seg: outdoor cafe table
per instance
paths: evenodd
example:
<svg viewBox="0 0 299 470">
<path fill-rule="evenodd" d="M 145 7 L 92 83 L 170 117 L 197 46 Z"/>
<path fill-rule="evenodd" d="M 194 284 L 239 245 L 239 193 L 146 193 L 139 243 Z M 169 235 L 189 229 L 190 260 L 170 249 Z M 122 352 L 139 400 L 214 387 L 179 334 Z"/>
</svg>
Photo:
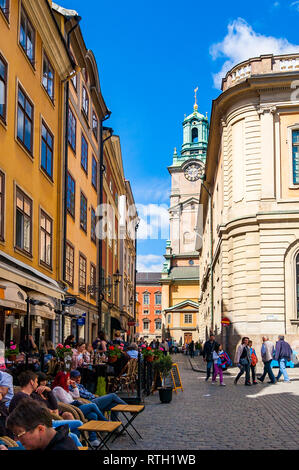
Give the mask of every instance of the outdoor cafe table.
<svg viewBox="0 0 299 470">
<path fill-rule="evenodd" d="M 82 383 L 91 393 L 95 393 L 97 386 L 98 381 L 98 377 L 104 377 L 106 382 L 107 382 L 107 363 L 99 363 L 101 364 L 93 365 L 91 369 L 87 367 L 79 367 L 76 369 L 80 372 L 81 376 Z"/>
<path fill-rule="evenodd" d="M 87 440 L 88 443 L 93 450 L 99 450 L 104 447 L 108 450 L 110 450 L 107 444 L 116 432 L 116 431 L 122 424 L 121 422 L 113 421 L 101 421 L 91 420 L 79 427 L 78 428 L 79 431 L 95 432 L 100 441 L 100 445 L 93 447 L 88 437 Z M 104 436 L 102 436 L 101 433 L 108 433 Z"/>
</svg>

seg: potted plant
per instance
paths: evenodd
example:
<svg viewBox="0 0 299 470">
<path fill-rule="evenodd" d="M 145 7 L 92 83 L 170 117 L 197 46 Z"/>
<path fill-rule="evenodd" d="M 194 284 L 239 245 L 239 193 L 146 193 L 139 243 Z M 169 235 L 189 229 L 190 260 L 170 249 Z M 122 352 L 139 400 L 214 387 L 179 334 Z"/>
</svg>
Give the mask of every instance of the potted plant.
<svg viewBox="0 0 299 470">
<path fill-rule="evenodd" d="M 155 357 L 154 354 L 154 350 L 150 347 L 146 347 L 142 349 L 142 353 L 144 360 L 148 362 L 152 362 L 153 361 Z"/>
<path fill-rule="evenodd" d="M 109 347 L 107 352 L 108 360 L 109 363 L 113 363 L 117 361 L 121 356 L 121 350 L 115 346 L 111 345 Z"/>
<path fill-rule="evenodd" d="M 10 361 L 12 362 L 17 360 L 16 359 L 17 355 L 19 355 L 19 350 L 17 347 L 15 342 L 14 341 L 10 341 L 10 344 L 8 349 L 6 349 L 5 353 L 5 357 Z"/>
<path fill-rule="evenodd" d="M 65 353 L 74 354 L 72 353 L 72 349 L 69 345 L 63 346 L 62 344 L 58 344 L 55 351 L 56 351 L 56 355 L 60 361 L 64 361 L 64 357 Z"/>
<path fill-rule="evenodd" d="M 159 396 L 162 403 L 170 403 L 172 399 L 172 393 L 173 387 L 166 386 L 166 379 L 170 372 L 172 367 L 172 361 L 171 356 L 167 355 L 167 356 L 163 355 L 160 359 L 154 362 L 153 366 L 156 371 L 162 376 L 162 386 L 158 388 L 159 392 Z"/>
</svg>

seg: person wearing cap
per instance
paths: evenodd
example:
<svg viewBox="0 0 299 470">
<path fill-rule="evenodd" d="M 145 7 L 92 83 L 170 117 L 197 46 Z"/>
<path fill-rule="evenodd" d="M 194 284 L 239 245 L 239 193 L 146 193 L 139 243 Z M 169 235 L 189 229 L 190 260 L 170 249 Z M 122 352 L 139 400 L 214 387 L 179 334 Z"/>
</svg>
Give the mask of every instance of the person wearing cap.
<svg viewBox="0 0 299 470">
<path fill-rule="evenodd" d="M 110 411 L 113 407 L 119 404 L 123 404 L 126 405 L 127 403 L 120 398 L 114 393 L 109 394 L 99 397 L 97 397 L 86 389 L 81 383 L 81 373 L 77 370 L 72 370 L 70 373 L 70 378 L 75 382 L 77 387 L 79 391 L 80 397 L 88 400 L 96 404 L 100 411 L 103 413 L 106 411 Z M 118 421 L 118 414 L 112 411 L 111 416 L 111 421 Z M 72 386 L 70 386 L 70 391 L 72 390 Z"/>
</svg>

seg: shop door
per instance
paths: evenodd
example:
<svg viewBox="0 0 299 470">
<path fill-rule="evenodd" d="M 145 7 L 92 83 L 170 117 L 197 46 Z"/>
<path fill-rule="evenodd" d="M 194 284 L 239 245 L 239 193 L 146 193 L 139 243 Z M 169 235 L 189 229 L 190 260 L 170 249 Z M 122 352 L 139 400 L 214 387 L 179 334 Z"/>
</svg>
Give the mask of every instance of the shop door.
<svg viewBox="0 0 299 470">
<path fill-rule="evenodd" d="M 187 344 L 191 343 L 192 339 L 192 333 L 185 333 L 184 336 L 184 343 Z"/>
</svg>

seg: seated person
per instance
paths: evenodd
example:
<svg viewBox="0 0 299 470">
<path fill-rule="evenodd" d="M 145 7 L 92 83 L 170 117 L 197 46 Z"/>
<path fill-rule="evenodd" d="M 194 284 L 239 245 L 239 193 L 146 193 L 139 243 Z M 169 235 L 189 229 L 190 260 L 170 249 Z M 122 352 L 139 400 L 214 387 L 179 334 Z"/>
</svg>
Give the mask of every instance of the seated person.
<svg viewBox="0 0 299 470">
<path fill-rule="evenodd" d="M 8 373 L 4 371 L 0 371 L 0 387 L 4 387 L 8 389 L 6 393 L 5 394 L 5 403 L 6 407 L 9 407 L 10 403 L 11 400 L 14 394 L 13 383 L 13 377 Z"/>
<path fill-rule="evenodd" d="M 76 406 L 81 410 L 85 417 L 89 420 L 94 420 L 107 421 L 107 420 L 99 409 L 95 403 L 85 404 L 79 401 L 80 396 L 78 388 L 76 384 L 73 380 L 71 381 L 69 373 L 59 372 L 55 378 L 52 387 L 53 392 L 57 400 L 58 401 Z M 96 433 L 90 431 L 90 439 L 93 446 L 99 445 L 99 442 L 96 437 Z M 70 385 L 72 385 L 72 390 L 70 390 Z"/>
<path fill-rule="evenodd" d="M 77 446 L 74 441 L 70 436 L 68 426 L 64 424 L 54 429 L 52 425 L 51 415 L 45 407 L 40 405 L 37 401 L 29 398 L 19 403 L 8 417 L 7 422 L 7 428 L 15 435 L 15 440 L 19 440 L 26 450 L 77 450 Z"/>
<path fill-rule="evenodd" d="M 79 391 L 80 397 L 89 400 L 93 403 L 95 403 L 101 412 L 110 411 L 115 405 L 122 404 L 126 405 L 127 403 L 120 398 L 114 393 L 109 394 L 99 397 L 97 397 L 86 389 L 81 383 L 81 375 L 78 369 L 70 372 L 70 378 L 75 382 L 77 387 Z M 112 412 L 111 417 L 112 421 L 118 421 L 117 414 Z M 71 385 L 69 390 L 73 390 L 73 386 Z"/>
<path fill-rule="evenodd" d="M 127 352 L 128 356 L 133 359 L 138 359 L 138 347 L 136 343 L 131 343 L 126 352 Z"/>
<path fill-rule="evenodd" d="M 6 420 L 8 416 L 8 409 L 6 405 L 4 399 L 5 395 L 3 392 L 3 388 L 5 387 L 0 387 L 0 436 L 7 436 L 11 438 L 13 438 L 13 434 L 9 432 L 6 427 Z"/>
<path fill-rule="evenodd" d="M 117 378 L 118 377 L 125 366 L 130 359 L 130 357 L 127 353 L 123 351 L 123 349 L 120 345 L 116 344 L 115 347 L 121 350 L 121 356 L 114 364 L 113 362 L 114 374 Z"/>
<path fill-rule="evenodd" d="M 31 398 L 36 399 L 40 401 L 44 401 L 44 403 L 47 407 L 51 411 L 56 414 L 59 414 L 58 408 L 58 404 L 54 394 L 50 387 L 47 386 L 47 382 L 48 382 L 46 374 L 42 372 L 38 372 L 37 375 L 38 382 L 38 386 L 36 390 L 31 393 Z"/>
<path fill-rule="evenodd" d="M 86 345 L 84 341 L 79 341 L 76 346 L 77 347 L 73 349 L 72 364 L 72 369 L 77 369 L 75 368 L 83 366 L 84 362 L 84 357 L 83 353 L 85 353 L 86 349 Z"/>
</svg>

